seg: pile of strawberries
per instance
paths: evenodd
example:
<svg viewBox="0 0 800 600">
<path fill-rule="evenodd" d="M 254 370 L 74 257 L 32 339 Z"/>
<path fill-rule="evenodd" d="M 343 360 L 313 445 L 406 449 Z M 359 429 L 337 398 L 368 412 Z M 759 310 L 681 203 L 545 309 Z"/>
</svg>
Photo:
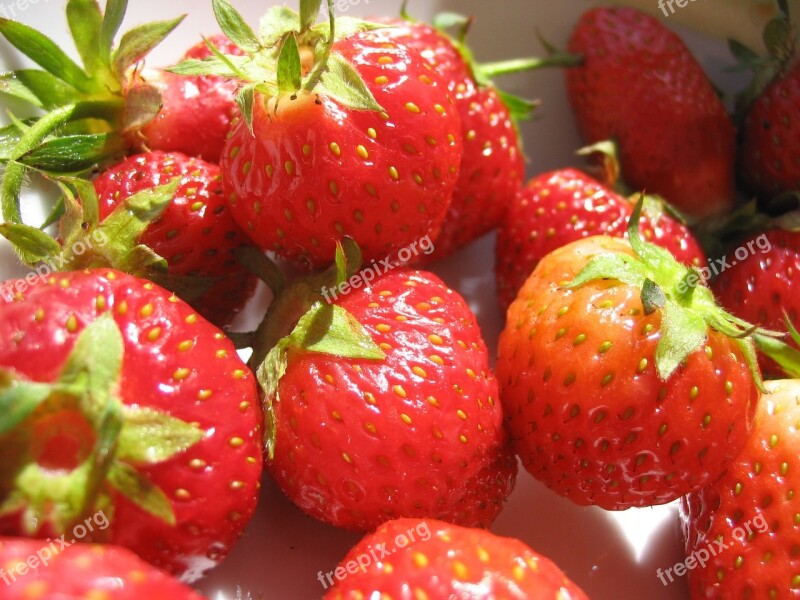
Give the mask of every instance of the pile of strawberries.
<svg viewBox="0 0 800 600">
<path fill-rule="evenodd" d="M 201 41 L 168 70 L 147 70 L 142 60 L 183 18 L 146 23 L 119 36 L 126 0 L 67 0 L 65 13 L 81 64 L 32 27 L 2 18 L 0 35 L 40 67 L 0 74 L 0 92 L 32 110 L 0 130 L 0 231 L 31 271 L 27 277 L 0 283 L 0 596 L 4 598 L 198 598 L 190 585 L 225 558 L 255 512 L 264 470 L 295 505 L 320 522 L 368 534 L 342 561 L 325 590 L 325 598 L 587 598 L 556 565 L 521 542 L 489 532 L 522 468 L 574 503 L 616 510 L 682 501 L 688 560 L 718 540 L 734 546 L 689 571 L 692 598 L 790 598 L 800 591 L 799 383 L 800 367 L 799 300 L 789 289 L 800 264 L 800 62 L 786 0 L 765 32 L 767 58 L 732 42 L 735 57 L 756 73 L 731 116 L 682 40 L 657 20 L 631 9 L 597 8 L 580 15 L 566 50 L 541 59 L 478 64 L 463 41 L 472 20 L 447 13 L 430 26 L 407 16 L 369 20 L 334 16 L 333 1 L 300 0 L 300 10 L 272 7 L 255 31 L 227 0 L 211 1 L 222 33 Z M 492 77 L 543 66 L 563 68 L 569 98 L 596 177 L 571 167 L 526 178 L 518 125 L 536 105 L 495 88 Z M 468 302 L 422 266 L 447 256 L 495 229 L 497 293 L 506 318 L 498 349 L 488 349 Z M 55 199 L 45 223 L 26 223 L 24 185 L 33 178 L 49 181 Z M 260 280 L 270 289 L 270 304 L 254 332 L 230 331 L 236 316 L 252 299 Z M 735 533 L 756 520 L 767 525 L 740 537 Z"/>
</svg>

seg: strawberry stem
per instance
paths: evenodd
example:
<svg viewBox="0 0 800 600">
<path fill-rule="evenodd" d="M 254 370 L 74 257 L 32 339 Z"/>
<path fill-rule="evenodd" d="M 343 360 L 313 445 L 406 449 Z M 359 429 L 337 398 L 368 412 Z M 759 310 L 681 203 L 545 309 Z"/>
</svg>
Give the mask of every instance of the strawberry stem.
<svg viewBox="0 0 800 600">
<path fill-rule="evenodd" d="M 335 39 L 335 18 L 333 0 L 327 0 L 328 13 L 329 19 L 329 33 L 321 57 L 310 73 L 303 87 L 305 91 L 311 92 L 319 82 L 328 65 L 328 61 L 332 50 Z"/>
</svg>

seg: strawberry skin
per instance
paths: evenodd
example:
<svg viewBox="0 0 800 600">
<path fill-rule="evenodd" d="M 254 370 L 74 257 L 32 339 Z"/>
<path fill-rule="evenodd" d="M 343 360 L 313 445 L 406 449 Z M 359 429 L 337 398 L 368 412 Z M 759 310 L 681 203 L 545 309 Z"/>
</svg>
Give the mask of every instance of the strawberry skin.
<svg viewBox="0 0 800 600">
<path fill-rule="evenodd" d="M 517 539 L 497 536 L 488 531 L 453 525 L 432 519 L 396 519 L 383 524 L 356 544 L 329 577 L 321 571 L 318 576 L 324 587 L 332 586 L 324 596 L 324 600 L 354 600 L 360 598 L 501 598 L 520 600 L 584 600 L 588 598 L 555 564 Z M 338 569 L 345 572 L 343 577 L 334 576 Z"/>
<path fill-rule="evenodd" d="M 237 80 L 214 75 L 192 76 L 183 76 L 162 70 L 142 73 L 134 80 L 134 85 L 143 81 L 156 86 L 161 93 L 163 105 L 157 116 L 137 132 L 136 145 L 140 150 L 159 150 L 171 152 L 179 152 L 215 163 L 219 162 L 231 122 L 237 112 L 235 98 L 239 84 Z M 218 34 L 208 38 L 222 53 L 241 56 L 242 51 L 223 34 Z M 205 42 L 200 42 L 188 50 L 183 58 L 202 60 L 213 55 Z"/>
<path fill-rule="evenodd" d="M 555 491 L 581 505 L 594 504 L 611 510 L 669 502 L 719 476 L 749 438 L 758 391 L 737 343 L 709 327 L 704 341 L 664 381 L 657 370 L 656 347 L 666 334 L 660 309 L 645 315 L 641 288 L 607 279 L 590 280 L 573 289 L 565 287 L 592 258 L 613 252 L 633 257 L 631 245 L 617 238 L 599 236 L 573 242 L 542 258 L 508 311 L 506 328 L 500 336 L 497 371 L 507 421 L 515 447 L 526 469 Z"/>
<path fill-rule="evenodd" d="M 795 380 L 765 381 L 769 393 L 762 396 L 757 413 L 754 433 L 741 453 L 720 479 L 683 499 L 681 505 L 687 555 L 706 556 L 705 561 L 688 572 L 691 598 L 796 598 L 800 588 L 800 532 L 797 521 L 800 510 L 800 499 L 796 494 L 800 481 L 800 472 L 796 465 L 800 449 L 800 381 Z"/>
<path fill-rule="evenodd" d="M 398 41 L 419 50 L 437 72 L 445 78 L 461 120 L 463 151 L 459 176 L 448 212 L 437 237 L 435 251 L 430 255 L 430 259 L 444 258 L 499 225 L 502 217 L 523 181 L 525 168 L 516 130 L 509 111 L 493 86 L 479 86 L 475 80 L 466 61 L 445 35 L 426 23 L 390 19 L 385 21 L 394 27 L 388 32 Z"/>
<path fill-rule="evenodd" d="M 624 177 L 631 187 L 663 196 L 686 215 L 697 219 L 727 212 L 734 200 L 735 133 L 733 125 L 708 78 L 679 37 L 654 18 L 630 8 L 596 8 L 583 13 L 573 32 L 568 45 L 569 52 L 585 56 L 583 65 L 566 70 L 567 89 L 580 132 L 587 144 L 614 138 L 618 144 Z"/>
<path fill-rule="evenodd" d="M 32 286 L 0 306 L 0 368 L 31 382 L 54 382 L 63 370 L 66 358 L 84 330 L 109 314 L 122 332 L 123 358 L 118 384 L 113 388 L 124 406 L 160 411 L 189 424 L 195 423 L 203 435 L 195 444 L 165 460 L 122 461 L 136 469 L 150 485 L 162 490 L 175 524 L 144 510 L 116 486 L 102 480 L 97 504 L 104 508 L 111 524 L 93 540 L 124 545 L 147 561 L 191 582 L 223 558 L 254 512 L 263 462 L 260 441 L 260 410 L 254 376 L 240 360 L 232 343 L 215 327 L 197 315 L 188 305 L 154 284 L 117 271 L 100 269 L 57 274 Z M 33 485 L 16 490 L 32 505 L 16 504 L 0 518 L 0 535 L 60 536 L 59 515 L 52 507 L 60 502 L 75 510 L 72 499 L 62 498 L 53 482 L 72 472 L 89 450 L 96 436 L 88 426 L 59 430 L 58 421 L 49 425 L 47 411 L 38 418 L 35 412 L 13 437 L 0 437 L 0 498 L 7 502 L 9 492 L 20 485 Z M 14 465 L 37 466 L 37 453 L 18 438 L 32 427 L 41 439 L 39 461 L 56 461 L 58 467 L 37 470 L 39 480 L 21 482 L 13 479 Z M 158 451 L 159 427 L 153 426 L 151 454 L 169 451 L 169 443 Z M 48 456 L 47 447 L 73 449 Z M 70 412 L 69 423 L 80 422 L 80 412 Z M 122 453 L 129 439 L 120 439 L 117 445 Z M 75 481 L 75 495 L 82 492 Z M 89 515 L 98 509 L 90 506 Z"/>
<path fill-rule="evenodd" d="M 785 312 L 791 322 L 797 324 L 800 317 L 800 301 L 793 287 L 796 275 L 800 270 L 800 233 L 775 228 L 765 231 L 744 241 L 739 247 L 752 249 L 753 256 L 739 262 L 732 257 L 728 258 L 730 265 L 712 283 L 721 304 L 735 315 L 769 329 L 786 331 Z M 763 370 L 771 375 L 779 375 L 783 372 L 774 361 L 764 356 L 759 358 Z"/>
<path fill-rule="evenodd" d="M 100 205 L 100 220 L 105 218 L 132 194 L 167 183 L 175 177 L 182 178 L 174 198 L 159 218 L 148 226 L 139 240 L 168 261 L 170 275 L 218 277 L 219 280 L 192 302 L 203 316 L 220 326 L 229 324 L 251 296 L 255 288 L 256 278 L 245 269 L 234 256 L 233 251 L 247 244 L 248 239 L 235 222 L 224 198 L 219 167 L 214 164 L 176 152 L 168 153 L 154 151 L 129 157 L 100 174 L 93 182 Z"/>
<path fill-rule="evenodd" d="M 335 241 L 349 235 L 361 246 L 365 260 L 382 258 L 429 234 L 438 227 L 446 213 L 458 175 L 461 153 L 460 122 L 444 82 L 421 56 L 376 30 L 347 37 L 334 44 L 334 50 L 352 63 L 384 111 L 347 109 L 331 98 L 303 91 L 277 100 L 257 96 L 253 109 L 253 133 L 242 119 L 233 127 L 221 163 L 225 188 L 235 218 L 257 244 L 291 260 L 317 266 L 329 264 L 335 254 Z"/>
<path fill-rule="evenodd" d="M 62 549 L 59 543 L 13 538 L 0 538 L 0 576 L 5 584 L 3 594 L 4 600 L 30 600 L 36 598 L 66 599 L 73 598 L 102 598 L 108 600 L 140 600 L 145 597 L 151 600 L 203 600 L 200 595 L 163 572 L 149 565 L 125 548 L 109 545 L 74 544 Z M 35 568 L 31 569 L 26 561 L 33 556 Z"/>
<path fill-rule="evenodd" d="M 500 303 L 504 309 L 508 307 L 525 281 L 541 259 L 550 252 L 573 241 L 594 235 L 627 236 L 626 227 L 633 210 L 631 202 L 576 169 L 567 168 L 538 175 L 519 191 L 511 204 L 498 232 L 495 269 Z M 681 262 L 698 266 L 705 265 L 706 259 L 703 251 L 688 228 L 664 212 L 660 214 L 645 214 L 640 221 L 640 229 L 645 239 L 666 248 Z"/>
<path fill-rule="evenodd" d="M 788 191 L 800 190 L 800 125 L 797 118 L 797 108 L 800 104 L 800 60 L 785 74 L 775 79 L 754 102 L 747 111 L 741 129 L 741 139 L 738 159 L 741 175 L 745 186 L 755 194 L 766 199 Z"/>
<path fill-rule="evenodd" d="M 323 521 L 348 529 L 367 530 L 392 517 L 407 516 L 432 517 L 474 525 L 488 525 L 497 515 L 513 484 L 517 465 L 508 456 L 496 381 L 488 366 L 488 353 L 474 317 L 461 297 L 430 273 L 397 269 L 335 301 L 358 320 L 386 355 L 380 362 L 304 351 L 290 351 L 285 374 L 281 377 L 273 403 L 276 424 L 275 455 L 267 467 L 289 498 L 307 513 Z"/>
</svg>

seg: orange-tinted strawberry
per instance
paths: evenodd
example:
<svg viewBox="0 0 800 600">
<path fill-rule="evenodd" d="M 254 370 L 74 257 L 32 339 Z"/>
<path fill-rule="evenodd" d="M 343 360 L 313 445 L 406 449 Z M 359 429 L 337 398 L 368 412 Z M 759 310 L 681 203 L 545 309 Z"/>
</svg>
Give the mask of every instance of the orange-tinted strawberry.
<svg viewBox="0 0 800 600">
<path fill-rule="evenodd" d="M 725 213 L 734 203 L 734 176 L 735 134 L 733 125 L 713 86 L 682 40 L 655 18 L 631 8 L 601 7 L 584 12 L 573 30 L 568 47 L 570 52 L 584 56 L 583 65 L 566 70 L 568 94 L 582 135 L 587 144 L 615 138 L 618 143 L 621 163 L 626 180 L 632 187 L 663 196 L 686 215 L 697 218 Z"/>
<path fill-rule="evenodd" d="M 488 354 L 475 318 L 462 298 L 431 273 L 398 269 L 367 279 L 356 273 L 351 280 L 362 282 L 344 295 L 328 296 L 333 303 L 316 302 L 290 335 L 277 344 L 260 368 L 261 378 L 274 382 L 265 392 L 274 424 L 274 457 L 267 463 L 270 472 L 291 500 L 309 514 L 326 522 L 351 529 L 368 530 L 395 516 L 433 517 L 471 525 L 487 526 L 497 515 L 516 478 L 516 463 L 508 453 L 495 377 L 488 366 Z M 286 305 L 291 309 L 297 302 L 290 296 Z"/>
<path fill-rule="evenodd" d="M 116 546 L 73 543 L 74 539 L 40 541 L 16 538 L 0 538 L 0 577 L 4 584 L 2 596 L 5 600 L 29 600 L 33 598 L 67 599 L 76 598 L 103 598 L 109 600 L 203 600 L 201 596 L 191 589 L 143 561 L 127 549 Z"/>
<path fill-rule="evenodd" d="M 721 478 L 686 497 L 681 504 L 687 555 L 694 562 L 688 573 L 691 598 L 795 598 L 800 590 L 800 529 L 798 525 L 800 473 L 797 462 L 800 451 L 800 380 L 782 380 L 764 382 L 769 393 L 762 395 L 756 416 L 754 433 L 743 450 Z M 674 575 L 665 571 L 659 575 L 666 584 Z"/>
<path fill-rule="evenodd" d="M 336 569 L 327 573 L 320 571 L 317 576 L 326 590 L 325 600 L 351 600 L 376 597 L 455 598 L 504 598 L 516 600 L 586 600 L 587 596 L 552 562 L 517 539 L 498 536 L 484 530 L 462 527 L 431 519 L 396 519 L 383 524 L 355 545 Z"/>
<path fill-rule="evenodd" d="M 144 559 L 191 582 L 222 560 L 254 512 L 262 472 L 261 421 L 255 379 L 222 333 L 176 297 L 152 283 L 108 269 L 55 274 L 46 280 L 6 282 L 4 290 L 16 290 L 12 301 L 0 303 L 0 463 L 0 535 L 59 538 L 98 513 L 108 518 L 108 527 L 96 527 L 81 539 L 123 545 Z"/>
<path fill-rule="evenodd" d="M 508 307 L 527 278 L 544 256 L 556 249 L 578 239 L 595 235 L 626 236 L 627 223 L 633 211 L 633 203 L 580 171 L 568 168 L 538 175 L 519 191 L 511 204 L 498 232 L 495 266 L 500 304 L 504 308 Z M 688 228 L 663 210 L 663 205 L 655 199 L 648 199 L 639 228 L 646 239 L 667 249 L 681 262 L 702 267 L 706 261 L 703 251 Z"/>
<path fill-rule="evenodd" d="M 604 236 L 586 238 L 564 246 L 541 260 L 508 310 L 507 324 L 500 337 L 497 370 L 505 412 L 515 447 L 528 471 L 551 488 L 579 504 L 594 504 L 611 510 L 669 502 L 716 479 L 741 450 L 750 435 L 759 379 L 750 327 L 720 310 L 697 271 L 679 264 L 665 249 L 641 241 L 635 226 L 640 208 L 636 209 L 628 234 L 631 242 Z"/>
</svg>

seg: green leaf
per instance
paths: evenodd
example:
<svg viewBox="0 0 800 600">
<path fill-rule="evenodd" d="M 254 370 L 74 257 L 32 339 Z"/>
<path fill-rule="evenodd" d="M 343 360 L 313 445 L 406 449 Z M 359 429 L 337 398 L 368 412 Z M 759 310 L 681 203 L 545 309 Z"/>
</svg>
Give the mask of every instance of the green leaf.
<svg viewBox="0 0 800 600">
<path fill-rule="evenodd" d="M 21 156 L 18 161 L 24 165 L 55 174 L 80 172 L 91 168 L 115 156 L 124 154 L 127 147 L 124 137 L 117 133 L 63 136 L 46 141 L 37 148 Z"/>
<path fill-rule="evenodd" d="M 0 75 L 0 91 L 20 99 L 39 108 L 49 109 L 75 102 L 79 99 L 79 93 L 73 88 L 48 72 L 36 69 L 24 69 Z"/>
<path fill-rule="evenodd" d="M 16 375 L 0 367 L 0 437 L 15 428 L 39 407 L 53 392 L 53 385 L 20 380 Z"/>
<path fill-rule="evenodd" d="M 256 84 L 249 84 L 249 85 L 242 87 L 236 97 L 236 102 L 249 130 L 252 132 L 253 109 L 255 100 L 255 92 Z"/>
<path fill-rule="evenodd" d="M 753 337 L 758 350 L 776 362 L 787 375 L 792 378 L 800 379 L 800 352 L 779 339 L 759 334 L 755 334 Z"/>
<path fill-rule="evenodd" d="M 537 100 L 530 100 L 496 89 L 498 95 L 507 108 L 514 122 L 518 124 L 519 122 L 531 119 L 535 110 L 540 106 L 541 102 Z"/>
<path fill-rule="evenodd" d="M 0 228 L 0 233 L 13 244 L 16 250 L 23 256 L 26 263 L 31 265 L 39 261 L 48 259 L 59 254 L 61 250 L 60 245 L 50 236 L 37 228 L 20 223 L 1 223 Z"/>
<path fill-rule="evenodd" d="M 355 68 L 343 57 L 336 53 L 331 53 L 328 59 L 328 68 L 321 76 L 317 91 L 333 99 L 343 106 L 357 110 L 365 110 L 382 111 L 383 109 L 378 103 Z"/>
<path fill-rule="evenodd" d="M 147 278 L 152 278 L 147 275 L 152 271 L 166 271 L 168 267 L 168 261 L 146 245 L 138 244 L 129 250 L 116 257 L 112 262 L 115 267 L 125 272 Z"/>
<path fill-rule="evenodd" d="M 361 250 L 357 243 L 351 238 L 347 237 L 340 241 L 337 240 L 335 256 L 335 283 L 337 287 L 361 269 L 363 259 Z"/>
<path fill-rule="evenodd" d="M 94 84 L 91 78 L 75 63 L 50 39 L 32 28 L 20 23 L 6 19 L 0 17 L 0 33 L 16 48 L 47 71 L 73 87 L 83 92 L 89 92 L 94 91 Z"/>
<path fill-rule="evenodd" d="M 295 11 L 285 6 L 274 6 L 269 9 L 261 19 L 259 29 L 262 45 L 267 48 L 271 48 L 276 46 L 281 43 L 286 33 L 292 31 L 300 34 L 301 27 L 299 14 Z"/>
<path fill-rule="evenodd" d="M 237 77 L 241 70 L 240 68 L 245 61 L 250 61 L 245 57 L 238 57 L 228 55 L 225 61 L 215 57 L 210 57 L 202 60 L 194 59 L 186 59 L 175 65 L 167 68 L 166 70 L 177 74 L 193 76 L 202 75 L 215 75 L 227 77 Z M 231 70 L 231 63 L 237 68 Z"/>
<path fill-rule="evenodd" d="M 260 43 L 254 32 L 241 15 L 227 0 L 212 0 L 212 6 L 217 21 L 221 29 L 239 48 L 248 53 L 252 53 L 258 50 Z"/>
<path fill-rule="evenodd" d="M 73 40 L 86 70 L 90 74 L 95 73 L 101 68 L 106 65 L 102 59 L 100 38 L 103 16 L 99 6 L 95 0 L 68 0 L 66 8 L 66 15 Z"/>
<path fill-rule="evenodd" d="M 107 475 L 108 483 L 144 511 L 172 526 L 176 524 L 174 512 L 171 504 L 165 493 L 144 475 L 128 464 L 117 461 L 112 464 Z"/>
<path fill-rule="evenodd" d="M 287 338 L 284 338 L 270 350 L 266 357 L 256 370 L 256 377 L 263 392 L 264 444 L 268 460 L 272 460 L 274 456 L 275 445 L 276 419 L 273 405 L 279 400 L 278 390 L 280 380 L 285 373 L 288 364 L 286 354 Z"/>
<path fill-rule="evenodd" d="M 654 282 L 650 279 L 645 279 L 641 293 L 641 299 L 643 306 L 645 315 L 649 315 L 664 307 L 667 300 L 666 296 L 661 288 Z"/>
<path fill-rule="evenodd" d="M 38 229 L 43 230 L 60 221 L 65 213 L 65 206 L 63 198 L 59 197 L 56 201 L 42 224 Z"/>
<path fill-rule="evenodd" d="M 103 57 L 110 57 L 113 46 L 114 39 L 120 28 L 124 18 L 127 8 L 127 0 L 107 0 L 101 28 L 100 39 L 101 46 L 100 50 Z"/>
<path fill-rule="evenodd" d="M 658 342 L 655 353 L 656 367 L 660 378 L 666 381 L 689 355 L 701 348 L 707 337 L 707 326 L 703 317 L 694 311 L 683 307 L 672 302 L 667 302 L 662 311 L 662 319 L 660 331 L 661 336 Z"/>
<path fill-rule="evenodd" d="M 381 360 L 385 358 L 385 354 L 375 343 L 369 333 L 354 316 L 340 306 L 317 302 L 311 308 L 299 321 L 289 337 L 291 345 L 312 352 L 327 354 L 342 358 Z"/>
<path fill-rule="evenodd" d="M 127 406 L 123 407 L 124 423 L 120 434 L 116 458 L 138 463 L 155 464 L 165 461 L 193 446 L 203 438 L 204 432 L 198 426 L 188 423 L 165 413 L 149 408 Z"/>
<path fill-rule="evenodd" d="M 392 28 L 393 26 L 387 24 L 371 22 L 353 17 L 343 16 L 337 18 L 334 35 L 334 42 L 348 38 L 358 33 L 380 29 Z M 328 22 L 324 22 L 313 27 L 312 30 L 317 36 L 327 39 L 329 35 L 330 26 Z"/>
<path fill-rule="evenodd" d="M 123 35 L 118 47 L 112 55 L 112 67 L 120 80 L 124 78 L 126 70 L 132 65 L 137 62 L 162 41 L 179 25 L 186 16 L 182 15 L 174 19 L 158 21 L 144 24 L 130 30 Z"/>
<path fill-rule="evenodd" d="M 321 10 L 322 0 L 300 0 L 300 30 L 303 32 L 309 30 L 317 22 L 320 11 Z"/>
<path fill-rule="evenodd" d="M 441 12 L 436 15 L 433 20 L 433 26 L 437 29 L 444 31 L 453 28 L 458 28 L 460 29 L 466 26 L 470 21 L 469 17 L 453 12 Z"/>
<path fill-rule="evenodd" d="M 595 256 L 583 267 L 572 281 L 564 287 L 572 289 L 582 286 L 591 281 L 603 279 L 614 279 L 626 284 L 639 288 L 643 286 L 647 276 L 647 272 L 643 263 L 630 256 L 620 253 L 609 253 Z"/>
<path fill-rule="evenodd" d="M 23 132 L 15 122 L 0 129 L 0 161 L 8 161 L 14 153 L 14 149 L 18 143 L 24 131 Z M 35 119 L 28 119 L 23 122 L 27 127 L 35 121 Z"/>
<path fill-rule="evenodd" d="M 277 78 L 278 88 L 280 93 L 289 94 L 294 94 L 300 89 L 302 81 L 302 71 L 301 60 L 296 38 L 294 33 L 291 32 L 286 35 L 281 49 L 278 63 Z"/>
<path fill-rule="evenodd" d="M 92 420 L 95 427 L 99 427 L 107 405 L 113 402 L 119 402 L 117 395 L 124 350 L 123 335 L 110 313 L 104 313 L 86 326 L 79 334 L 59 376 L 58 383 L 80 391 L 80 404 L 84 414 Z"/>
</svg>

